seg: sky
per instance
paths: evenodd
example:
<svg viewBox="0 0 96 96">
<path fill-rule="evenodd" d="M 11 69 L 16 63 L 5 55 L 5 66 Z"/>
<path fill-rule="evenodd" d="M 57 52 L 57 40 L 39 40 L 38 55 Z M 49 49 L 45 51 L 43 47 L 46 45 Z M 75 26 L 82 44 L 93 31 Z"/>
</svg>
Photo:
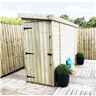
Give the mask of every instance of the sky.
<svg viewBox="0 0 96 96">
<path fill-rule="evenodd" d="M 63 14 L 66 14 L 72 18 L 83 17 L 83 16 L 87 19 L 91 18 L 92 16 L 96 16 L 96 0 L 0 0 L 0 16 L 3 16 L 14 17 L 18 16 L 18 13 L 30 13 L 34 15 L 47 15 L 51 14 L 57 16 L 59 16 Z"/>
</svg>

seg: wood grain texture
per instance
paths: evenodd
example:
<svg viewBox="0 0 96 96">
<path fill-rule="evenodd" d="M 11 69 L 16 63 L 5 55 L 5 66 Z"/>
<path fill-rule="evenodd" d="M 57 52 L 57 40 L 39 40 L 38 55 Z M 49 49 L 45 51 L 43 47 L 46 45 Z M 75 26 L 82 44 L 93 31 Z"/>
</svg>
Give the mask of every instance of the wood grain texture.
<svg viewBox="0 0 96 96">
<path fill-rule="evenodd" d="M 65 24 L 59 22 L 51 21 L 44 21 L 34 20 L 33 22 L 31 21 L 28 23 L 27 19 L 25 23 L 24 21 L 24 42 L 25 64 L 27 72 L 27 81 L 37 83 L 49 85 L 54 86 L 54 71 L 57 66 L 62 63 L 65 64 L 67 57 L 71 57 L 74 64 L 75 59 L 75 55 L 77 52 L 77 29 L 75 27 L 69 26 Z"/>
<path fill-rule="evenodd" d="M 0 38 L 1 36 L 0 41 L 0 51 L 1 49 L 0 53 L 1 51 L 0 58 L 0 63 L 1 61 L 0 66 L 0 70 L 2 70 L 2 72 L 0 72 L 0 77 L 1 77 L 17 70 L 23 67 L 24 67 L 24 56 L 23 41 L 23 36 L 22 38 L 23 34 L 22 27 L 21 25 L 13 25 L 5 24 L 1 24 L 0 29 L 1 29 L 0 32 Z"/>
<path fill-rule="evenodd" d="M 85 59 L 94 60 L 96 59 L 96 28 L 84 28 L 86 29 L 82 28 L 79 28 L 78 35 L 79 33 L 78 38 L 78 52 L 83 52 L 85 57 Z"/>
</svg>

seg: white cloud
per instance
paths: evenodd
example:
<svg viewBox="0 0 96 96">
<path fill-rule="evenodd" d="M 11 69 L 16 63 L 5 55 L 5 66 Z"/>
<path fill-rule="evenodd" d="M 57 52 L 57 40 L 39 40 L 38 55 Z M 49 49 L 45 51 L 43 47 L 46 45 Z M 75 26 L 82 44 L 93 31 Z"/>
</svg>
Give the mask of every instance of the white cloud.
<svg viewBox="0 0 96 96">
<path fill-rule="evenodd" d="M 27 2 L 25 1 L 30 2 L 69 2 L 67 3 L 74 2 L 84 2 L 82 3 L 87 2 L 95 2 L 95 0 L 0 0 L 0 2 Z"/>
<path fill-rule="evenodd" d="M 0 15 L 7 16 L 17 16 L 18 13 L 22 13 L 22 12 L 26 13 L 39 14 L 45 14 L 43 15 L 50 14 L 59 15 L 63 14 L 67 14 L 72 17 L 78 17 L 78 16 L 80 17 L 85 16 L 87 18 L 92 17 L 90 16 L 96 15 L 96 12 L 93 10 L 96 10 L 96 5 L 95 7 L 96 2 L 92 3 L 94 2 L 91 0 L 67 0 L 63 2 L 60 2 L 61 1 L 57 2 L 52 2 L 49 0 L 51 2 L 40 2 L 41 0 L 38 2 L 33 2 L 29 0 L 27 0 L 25 3 L 25 0 L 23 1 L 21 0 L 19 3 L 19 0 L 2 0 L 2 2 L 0 1 L 1 2 L 0 5 L 1 3 L 0 8 Z M 11 2 L 8 2 L 9 1 Z M 69 2 L 70 1 L 72 2 Z"/>
</svg>

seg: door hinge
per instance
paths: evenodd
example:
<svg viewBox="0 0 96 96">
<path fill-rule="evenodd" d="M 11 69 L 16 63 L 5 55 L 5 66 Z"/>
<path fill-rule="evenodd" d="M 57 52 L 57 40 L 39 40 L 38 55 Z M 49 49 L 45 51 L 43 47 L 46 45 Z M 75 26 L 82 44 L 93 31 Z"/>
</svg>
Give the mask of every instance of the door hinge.
<svg viewBox="0 0 96 96">
<path fill-rule="evenodd" d="M 35 76 L 28 76 L 27 74 L 27 78 L 35 78 Z"/>
<path fill-rule="evenodd" d="M 29 52 L 25 52 L 25 55 L 33 54 L 31 55 L 35 54 L 30 52 Z"/>
<path fill-rule="evenodd" d="M 24 30 L 31 29 L 33 28 L 31 27 L 24 27 Z"/>
<path fill-rule="evenodd" d="M 48 55 L 52 55 L 52 53 L 48 53 Z"/>
</svg>

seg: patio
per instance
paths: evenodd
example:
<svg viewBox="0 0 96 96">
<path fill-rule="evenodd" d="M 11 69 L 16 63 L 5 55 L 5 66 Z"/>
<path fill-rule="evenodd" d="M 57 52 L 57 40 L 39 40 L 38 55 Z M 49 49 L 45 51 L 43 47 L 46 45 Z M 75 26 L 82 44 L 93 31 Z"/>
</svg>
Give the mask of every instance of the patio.
<svg viewBox="0 0 96 96">
<path fill-rule="evenodd" d="M 76 66 L 76 72 L 74 76 L 71 76 L 71 79 L 68 87 L 64 88 L 57 87 L 59 88 L 46 86 L 35 84 L 27 83 L 26 80 L 26 73 L 24 69 L 7 76 L 3 78 L 0 78 L 0 95 L 54 95 L 52 96 L 57 95 L 85 95 L 90 96 L 94 95 L 95 96 L 96 94 L 96 66 L 96 61 L 89 60 L 85 60 L 85 62 L 83 66 Z"/>
</svg>

